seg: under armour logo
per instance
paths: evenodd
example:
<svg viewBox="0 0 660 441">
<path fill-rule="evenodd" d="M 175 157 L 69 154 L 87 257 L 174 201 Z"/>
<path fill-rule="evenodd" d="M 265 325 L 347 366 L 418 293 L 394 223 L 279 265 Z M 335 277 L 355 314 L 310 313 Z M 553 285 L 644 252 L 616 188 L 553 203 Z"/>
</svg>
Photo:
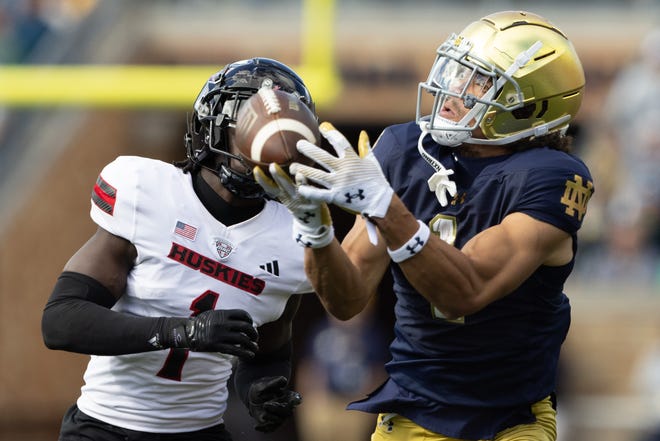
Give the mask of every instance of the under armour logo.
<svg viewBox="0 0 660 441">
<path fill-rule="evenodd" d="M 345 193 L 346 201 L 346 203 L 351 203 L 353 199 L 357 198 L 361 200 L 365 198 L 363 189 L 359 189 L 357 193 L 353 194 L 349 192 Z"/>
<path fill-rule="evenodd" d="M 406 250 L 408 250 L 411 256 L 415 254 L 416 254 L 416 249 L 423 246 L 425 242 L 421 240 L 420 236 L 415 236 L 414 239 L 415 243 L 410 245 L 406 245 Z"/>
<path fill-rule="evenodd" d="M 392 421 L 394 417 L 398 416 L 397 415 L 393 413 L 389 413 L 382 416 L 382 420 L 378 421 L 378 426 L 384 427 L 387 432 L 389 433 L 393 432 L 394 428 L 394 422 Z"/>
<path fill-rule="evenodd" d="M 295 241 L 305 247 L 311 247 L 312 245 L 312 243 L 308 241 L 304 241 L 302 237 L 304 237 L 300 233 L 296 236 Z"/>
<path fill-rule="evenodd" d="M 308 211 L 305 211 L 303 216 L 299 216 L 298 219 L 304 223 L 307 224 L 309 223 L 310 219 L 311 219 L 317 216 L 312 212 Z"/>
</svg>

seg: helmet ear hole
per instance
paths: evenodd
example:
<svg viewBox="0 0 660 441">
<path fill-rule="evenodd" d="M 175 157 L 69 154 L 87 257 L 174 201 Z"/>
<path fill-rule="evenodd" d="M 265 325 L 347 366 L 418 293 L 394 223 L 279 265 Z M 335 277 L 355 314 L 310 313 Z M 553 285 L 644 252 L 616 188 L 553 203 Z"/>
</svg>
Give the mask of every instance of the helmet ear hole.
<svg viewBox="0 0 660 441">
<path fill-rule="evenodd" d="M 537 115 L 536 114 L 536 118 L 542 118 L 545 114 L 548 109 L 548 100 L 542 100 L 541 103 L 541 109 Z"/>
<path fill-rule="evenodd" d="M 531 117 L 534 113 L 536 107 L 536 103 L 531 103 L 522 107 L 511 111 L 512 115 L 517 119 L 527 119 Z"/>
</svg>

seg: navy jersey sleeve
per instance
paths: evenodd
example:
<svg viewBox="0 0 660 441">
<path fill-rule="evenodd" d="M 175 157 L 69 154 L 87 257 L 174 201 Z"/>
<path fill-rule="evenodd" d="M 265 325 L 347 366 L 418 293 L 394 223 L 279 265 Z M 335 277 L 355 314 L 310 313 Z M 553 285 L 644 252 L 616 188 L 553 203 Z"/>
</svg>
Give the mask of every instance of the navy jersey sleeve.
<svg viewBox="0 0 660 441">
<path fill-rule="evenodd" d="M 399 143 L 389 127 L 384 129 L 382 133 L 380 134 L 373 147 L 373 151 L 382 168 L 386 178 L 390 179 L 391 169 L 392 168 L 387 166 L 393 162 L 390 158 Z"/>
<path fill-rule="evenodd" d="M 575 234 L 581 226 L 587 210 L 588 202 L 594 190 L 593 180 L 588 170 L 582 162 L 571 156 L 566 155 L 558 160 L 541 168 L 536 167 L 528 174 L 525 189 L 518 202 L 516 210 L 527 214 L 538 220 L 549 223 L 571 234 Z"/>
<path fill-rule="evenodd" d="M 390 126 L 384 129 L 374 144 L 373 151 L 375 156 L 379 162 L 385 176 L 388 181 L 399 195 L 407 186 L 413 165 L 411 165 L 419 160 L 416 154 L 411 155 L 407 152 L 412 146 L 416 146 L 420 132 L 418 126 L 413 122 Z M 429 166 L 429 174 L 433 171 Z"/>
</svg>

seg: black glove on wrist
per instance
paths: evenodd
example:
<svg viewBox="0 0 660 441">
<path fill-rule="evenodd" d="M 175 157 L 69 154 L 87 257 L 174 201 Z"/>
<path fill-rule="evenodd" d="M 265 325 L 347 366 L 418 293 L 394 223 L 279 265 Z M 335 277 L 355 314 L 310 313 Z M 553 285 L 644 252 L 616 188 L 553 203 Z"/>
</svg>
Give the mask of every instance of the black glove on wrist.
<svg viewBox="0 0 660 441">
<path fill-rule="evenodd" d="M 194 317 L 186 319 L 166 319 L 164 327 L 162 346 L 174 348 L 187 348 L 193 351 L 206 352 L 219 352 L 245 358 L 253 358 L 258 348 L 257 344 L 258 334 L 248 313 L 242 310 L 236 309 L 232 310 L 211 310 L 203 312 Z"/>
<path fill-rule="evenodd" d="M 263 432 L 271 432 L 280 426 L 285 420 L 291 416 L 295 407 L 301 403 L 302 399 L 299 393 L 288 389 L 288 379 L 282 376 L 264 377 L 252 383 L 249 389 L 248 396 L 248 407 L 249 413 L 256 421 L 255 430 Z"/>
</svg>

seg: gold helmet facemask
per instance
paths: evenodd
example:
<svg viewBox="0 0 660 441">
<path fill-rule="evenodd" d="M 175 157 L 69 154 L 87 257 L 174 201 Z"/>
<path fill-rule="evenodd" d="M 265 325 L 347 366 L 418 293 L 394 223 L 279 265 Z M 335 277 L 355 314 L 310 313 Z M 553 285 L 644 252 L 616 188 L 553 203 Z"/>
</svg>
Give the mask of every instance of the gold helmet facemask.
<svg viewBox="0 0 660 441">
<path fill-rule="evenodd" d="M 438 144 L 454 147 L 464 143 L 495 145 L 509 144 L 521 139 L 541 136 L 556 130 L 566 130 L 570 121 L 575 117 L 581 103 L 584 85 L 584 75 L 580 61 L 571 43 L 560 30 L 540 16 L 525 12 L 506 11 L 487 16 L 465 28 L 459 35 L 454 34 L 438 48 L 436 58 L 426 81 L 420 83 L 418 89 L 416 121 L 422 130 L 421 139 L 429 133 Z M 448 99 L 459 100 L 469 112 L 457 122 L 442 117 L 440 113 Z M 431 114 L 424 114 L 423 110 L 428 101 L 428 91 L 432 97 Z M 478 127 L 481 133 L 478 138 L 473 138 L 473 133 Z"/>
</svg>

